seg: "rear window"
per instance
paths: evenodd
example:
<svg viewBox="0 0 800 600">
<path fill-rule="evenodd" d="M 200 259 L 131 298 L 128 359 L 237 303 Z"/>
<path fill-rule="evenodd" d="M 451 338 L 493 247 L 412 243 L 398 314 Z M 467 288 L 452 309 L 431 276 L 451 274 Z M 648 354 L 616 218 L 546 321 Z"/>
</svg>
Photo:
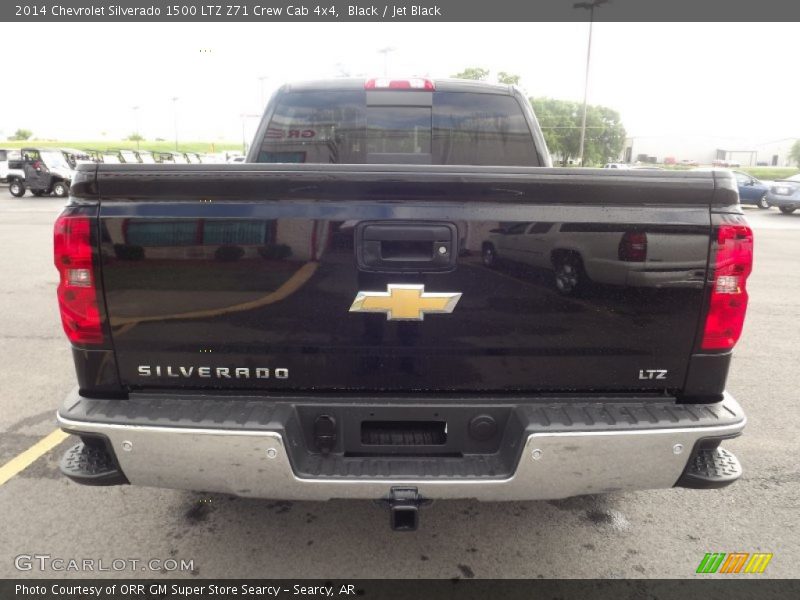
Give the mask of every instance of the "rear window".
<svg viewBox="0 0 800 600">
<path fill-rule="evenodd" d="M 465 93 L 436 93 L 433 115 L 433 153 L 439 160 L 434 164 L 455 165 L 537 166 L 538 162 L 532 136 L 521 108 L 513 97 L 504 95 Z"/>
<path fill-rule="evenodd" d="M 367 106 L 367 93 L 362 91 L 316 92 L 288 92 L 281 96 L 269 123 L 257 157 L 257 162 L 282 163 L 400 164 L 405 163 L 443 165 L 516 166 L 539 166 L 532 136 L 521 107 L 513 96 L 464 92 L 433 92 L 431 106 L 396 106 L 384 104 Z"/>
<path fill-rule="evenodd" d="M 365 111 L 365 92 L 303 92 L 282 95 L 267 128 L 257 162 L 324 163 L 364 163 L 366 122 Z"/>
<path fill-rule="evenodd" d="M 367 108 L 367 154 L 385 154 L 389 153 L 410 154 L 431 154 L 431 107 L 411 107 L 375 106 Z"/>
</svg>

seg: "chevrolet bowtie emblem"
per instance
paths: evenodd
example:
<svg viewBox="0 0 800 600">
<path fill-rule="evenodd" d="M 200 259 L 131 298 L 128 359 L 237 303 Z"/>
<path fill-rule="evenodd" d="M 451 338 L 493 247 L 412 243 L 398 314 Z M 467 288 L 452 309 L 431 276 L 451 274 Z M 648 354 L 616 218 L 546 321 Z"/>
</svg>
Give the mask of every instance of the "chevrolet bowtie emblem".
<svg viewBox="0 0 800 600">
<path fill-rule="evenodd" d="M 386 313 L 388 320 L 407 320 L 422 321 L 426 313 L 451 313 L 461 297 L 462 293 L 451 293 L 425 292 L 424 285 L 398 284 L 387 284 L 387 292 L 359 291 L 351 307 L 349 312 L 379 312 Z"/>
</svg>

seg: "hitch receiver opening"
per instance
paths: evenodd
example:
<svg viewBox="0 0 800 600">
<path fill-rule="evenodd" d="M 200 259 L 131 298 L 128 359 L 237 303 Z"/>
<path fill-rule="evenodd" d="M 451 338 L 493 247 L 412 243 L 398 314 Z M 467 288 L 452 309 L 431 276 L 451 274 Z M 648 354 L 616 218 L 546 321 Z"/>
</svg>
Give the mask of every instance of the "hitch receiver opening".
<svg viewBox="0 0 800 600">
<path fill-rule="evenodd" d="M 423 498 L 419 495 L 417 488 L 391 488 L 389 495 L 378 502 L 388 506 L 390 513 L 390 526 L 393 531 L 417 531 L 419 522 L 418 508 L 423 505 L 430 504 L 431 501 Z"/>
</svg>

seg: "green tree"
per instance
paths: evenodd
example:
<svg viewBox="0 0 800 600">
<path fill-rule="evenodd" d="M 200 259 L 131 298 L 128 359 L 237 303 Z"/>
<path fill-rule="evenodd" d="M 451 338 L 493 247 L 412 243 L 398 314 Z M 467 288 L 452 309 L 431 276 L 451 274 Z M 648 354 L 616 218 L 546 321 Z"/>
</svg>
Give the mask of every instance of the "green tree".
<svg viewBox="0 0 800 600">
<path fill-rule="evenodd" d="M 17 140 L 22 141 L 30 139 L 33 135 L 31 131 L 26 129 L 17 129 L 13 135 L 9 137 L 9 140 Z"/>
<path fill-rule="evenodd" d="M 144 141 L 144 137 L 137 133 L 131 133 L 126 139 L 129 141 Z"/>
<path fill-rule="evenodd" d="M 580 108 L 579 103 L 542 97 L 544 98 L 530 98 L 533 109 L 541 126 L 549 150 L 554 159 L 559 161 L 563 165 L 568 165 L 570 160 L 576 157 L 579 151 L 580 121 Z"/>
<path fill-rule="evenodd" d="M 620 114 L 613 109 L 603 106 L 589 106 L 587 112 L 587 142 L 591 141 L 585 150 L 585 163 L 596 165 L 616 160 L 622 152 L 627 134 L 621 120 Z"/>
<path fill-rule="evenodd" d="M 797 139 L 790 150 L 789 157 L 799 168 L 800 166 L 800 139 Z"/>
<path fill-rule="evenodd" d="M 519 85 L 520 80 L 520 76 L 501 71 L 497 74 L 498 83 L 510 85 Z"/>
<path fill-rule="evenodd" d="M 489 76 L 490 72 L 488 69 L 486 69 L 475 67 L 468 67 L 461 72 L 453 75 L 454 78 L 476 80 L 483 81 Z"/>
<path fill-rule="evenodd" d="M 530 98 L 531 104 L 542 128 L 549 150 L 555 159 L 565 166 L 572 160 L 579 159 L 579 152 L 582 110 L 582 105 L 577 102 L 547 98 Z M 626 135 L 619 113 L 607 107 L 601 106 L 587 106 L 586 135 L 584 153 L 584 164 L 589 165 L 603 163 L 616 158 L 622 150 Z"/>
</svg>

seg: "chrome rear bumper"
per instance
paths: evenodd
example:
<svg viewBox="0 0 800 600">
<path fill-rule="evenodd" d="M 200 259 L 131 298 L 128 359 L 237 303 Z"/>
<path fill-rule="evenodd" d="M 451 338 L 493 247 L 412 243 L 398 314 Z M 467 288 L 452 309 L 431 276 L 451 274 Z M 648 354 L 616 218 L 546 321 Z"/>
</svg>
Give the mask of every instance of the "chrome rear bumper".
<svg viewBox="0 0 800 600">
<path fill-rule="evenodd" d="M 208 427 L 205 423 L 173 425 L 109 422 L 71 416 L 75 413 L 74 395 L 57 414 L 60 425 L 65 432 L 106 437 L 126 479 L 136 485 L 228 493 L 240 496 L 293 500 L 324 500 L 336 498 L 376 499 L 385 497 L 392 487 L 414 487 L 424 499 L 451 498 L 473 498 L 485 501 L 551 499 L 613 491 L 673 487 L 680 478 L 695 447 L 701 440 L 734 437 L 743 430 L 746 420 L 737 402 L 727 395 L 721 404 L 701 405 L 691 412 L 700 416 L 687 427 L 685 419 L 675 418 L 679 426 L 618 427 L 612 430 L 560 431 L 557 425 L 527 434 L 513 473 L 503 478 L 459 476 L 397 478 L 380 476 L 380 469 L 391 467 L 391 459 L 384 460 L 367 476 L 327 475 L 299 476 L 292 464 L 291 448 L 287 451 L 287 431 L 276 425 L 274 429 Z"/>
</svg>

